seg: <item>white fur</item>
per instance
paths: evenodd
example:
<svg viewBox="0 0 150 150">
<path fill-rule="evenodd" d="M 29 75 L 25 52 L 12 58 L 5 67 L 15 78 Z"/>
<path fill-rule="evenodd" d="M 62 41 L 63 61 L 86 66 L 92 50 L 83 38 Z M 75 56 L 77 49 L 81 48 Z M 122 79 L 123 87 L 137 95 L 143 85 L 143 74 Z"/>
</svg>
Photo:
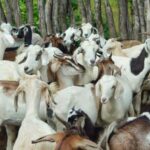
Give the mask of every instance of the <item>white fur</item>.
<svg viewBox="0 0 150 150">
<path fill-rule="evenodd" d="M 5 49 L 13 45 L 15 41 L 14 40 L 13 38 L 8 32 L 0 31 L 0 60 L 2 60 L 4 55 Z"/>
<path fill-rule="evenodd" d="M 128 111 L 129 107 L 132 102 L 132 90 L 129 84 L 128 85 L 128 80 L 124 77 L 120 76 L 122 77 L 117 76 L 117 77 L 110 75 L 104 75 L 99 81 L 97 84 L 98 84 L 101 90 L 101 101 L 102 105 L 101 110 L 101 117 L 103 121 L 107 123 L 111 123 L 120 119 L 123 119 Z"/>
<path fill-rule="evenodd" d="M 41 96 L 42 88 L 43 82 L 35 78 L 28 78 L 20 83 L 23 89 L 21 90 L 25 91 L 26 103 L 27 108 L 26 110 L 26 114 L 24 119 L 19 130 L 18 136 L 13 148 L 13 150 L 20 150 L 18 149 L 25 150 L 30 149 L 45 150 L 54 149 L 54 144 L 48 143 L 40 143 L 35 145 L 31 143 L 32 141 L 38 138 L 47 134 L 52 134 L 56 132 L 49 126 L 39 118 L 39 107 L 42 95 Z M 33 90 L 29 89 L 32 88 Z"/>
<path fill-rule="evenodd" d="M 59 116 L 64 120 L 67 121 L 67 116 L 70 109 L 74 106 L 78 109 L 80 108 L 81 109 L 89 116 L 93 124 L 96 122 L 97 118 L 98 112 L 96 104 L 96 101 L 94 96 L 91 90 L 91 86 L 90 84 L 85 87 L 81 87 L 73 86 L 66 88 L 60 91 L 55 94 L 54 99 L 57 104 L 54 108 L 54 113 L 55 113 Z M 58 131 L 60 129 L 62 128 L 59 126 L 57 126 Z"/>
</svg>

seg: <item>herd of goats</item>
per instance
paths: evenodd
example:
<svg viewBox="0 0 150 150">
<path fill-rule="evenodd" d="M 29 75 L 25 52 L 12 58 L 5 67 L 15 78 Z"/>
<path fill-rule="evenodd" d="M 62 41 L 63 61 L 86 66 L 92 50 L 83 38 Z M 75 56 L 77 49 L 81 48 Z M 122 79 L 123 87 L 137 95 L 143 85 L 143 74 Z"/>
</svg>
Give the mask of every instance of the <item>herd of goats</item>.
<svg viewBox="0 0 150 150">
<path fill-rule="evenodd" d="M 150 39 L 146 39 L 144 43 L 136 41 L 134 45 L 123 48 L 123 43 L 114 38 L 106 40 L 103 36 L 99 35 L 98 30 L 89 23 L 85 23 L 78 27 L 70 27 L 62 33 L 52 34 L 48 35 L 44 38 L 34 32 L 34 28 L 29 25 L 23 25 L 19 27 L 14 27 L 7 23 L 0 24 L 0 117 L 0 125 L 5 127 L 7 136 L 7 145 L 6 150 L 150 150 L 150 98 L 149 94 L 150 86 Z M 142 107 L 144 105 L 148 109 L 144 111 Z"/>
</svg>

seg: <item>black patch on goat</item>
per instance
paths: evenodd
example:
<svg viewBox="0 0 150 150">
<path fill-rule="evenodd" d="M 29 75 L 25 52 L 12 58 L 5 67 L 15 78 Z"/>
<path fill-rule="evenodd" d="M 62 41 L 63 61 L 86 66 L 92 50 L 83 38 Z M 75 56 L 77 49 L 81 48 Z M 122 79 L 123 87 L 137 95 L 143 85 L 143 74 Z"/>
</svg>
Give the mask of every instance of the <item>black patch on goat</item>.
<svg viewBox="0 0 150 150">
<path fill-rule="evenodd" d="M 68 54 L 68 50 L 67 47 L 60 43 L 59 42 L 58 47 L 64 54 Z"/>
<path fill-rule="evenodd" d="M 21 64 L 25 62 L 27 58 L 27 56 L 26 56 L 17 64 Z"/>
<path fill-rule="evenodd" d="M 92 26 L 91 31 L 93 34 L 97 34 L 97 32 L 96 28 L 93 28 Z"/>
<path fill-rule="evenodd" d="M 138 75 L 141 71 L 142 73 L 142 71 L 144 67 L 144 61 L 147 56 L 148 58 L 148 55 L 146 51 L 145 52 L 145 47 L 141 52 L 139 56 L 135 58 L 132 58 L 130 63 L 131 71 L 134 75 Z"/>
<path fill-rule="evenodd" d="M 25 46 L 27 46 L 31 45 L 32 41 L 32 31 L 30 26 L 28 25 L 25 26 L 25 27 L 27 30 L 24 36 L 24 42 Z"/>
<path fill-rule="evenodd" d="M 36 61 L 40 59 L 42 54 L 42 51 L 41 51 L 37 54 L 36 59 Z"/>
<path fill-rule="evenodd" d="M 95 127 L 92 122 L 88 115 L 83 111 L 82 110 L 72 110 L 71 114 L 72 112 L 73 114 L 69 119 L 68 117 L 68 122 L 72 125 L 74 125 L 80 117 L 85 117 L 85 124 L 83 128 L 81 133 L 84 134 L 80 136 L 85 136 L 89 137 L 89 139 L 93 141 L 97 141 L 98 137 L 99 137 L 99 133 L 102 128 L 98 127 Z M 73 112 L 74 111 L 74 114 Z"/>
<path fill-rule="evenodd" d="M 25 26 L 18 29 L 18 33 L 17 38 L 24 38 L 24 41 L 25 47 L 31 45 L 32 41 L 32 31 L 30 26 L 28 25 Z"/>
<path fill-rule="evenodd" d="M 82 28 L 79 28 L 79 29 L 81 32 L 80 36 L 82 37 L 83 36 L 83 32 Z"/>
</svg>

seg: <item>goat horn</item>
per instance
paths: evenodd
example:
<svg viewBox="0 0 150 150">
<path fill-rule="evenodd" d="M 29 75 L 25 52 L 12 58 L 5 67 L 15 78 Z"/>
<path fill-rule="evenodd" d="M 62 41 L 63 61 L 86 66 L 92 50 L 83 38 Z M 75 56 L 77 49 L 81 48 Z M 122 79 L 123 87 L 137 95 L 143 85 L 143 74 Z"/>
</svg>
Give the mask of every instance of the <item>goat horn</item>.
<svg viewBox="0 0 150 150">
<path fill-rule="evenodd" d="M 82 65 L 76 64 L 75 63 L 75 62 L 70 60 L 66 60 L 70 65 L 78 71 L 82 73 L 86 70 L 82 67 L 80 66 Z"/>
<path fill-rule="evenodd" d="M 68 129 L 70 129 L 71 125 L 67 122 L 62 119 L 56 114 L 55 113 L 56 118 L 64 125 L 66 125 L 64 126 Z"/>
<path fill-rule="evenodd" d="M 35 144 L 41 142 L 47 142 L 45 141 L 51 142 L 55 142 L 55 140 L 53 138 L 54 135 L 47 135 L 45 136 L 44 136 L 36 140 L 34 140 L 33 139 L 32 144 Z"/>
</svg>

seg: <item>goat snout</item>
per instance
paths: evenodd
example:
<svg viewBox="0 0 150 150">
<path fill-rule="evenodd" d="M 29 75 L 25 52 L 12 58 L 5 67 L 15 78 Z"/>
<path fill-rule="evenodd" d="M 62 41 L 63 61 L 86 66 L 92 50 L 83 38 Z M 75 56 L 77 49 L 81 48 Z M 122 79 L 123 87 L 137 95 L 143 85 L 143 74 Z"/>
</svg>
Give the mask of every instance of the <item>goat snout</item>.
<svg viewBox="0 0 150 150">
<path fill-rule="evenodd" d="M 93 60 L 90 60 L 91 64 L 94 65 L 95 64 L 95 60 L 91 59 Z"/>
<path fill-rule="evenodd" d="M 107 102 L 107 98 L 103 97 L 105 98 L 101 98 L 101 103 L 105 104 Z"/>
<path fill-rule="evenodd" d="M 84 34 L 85 38 L 89 37 L 88 36 L 88 34 Z"/>
</svg>

